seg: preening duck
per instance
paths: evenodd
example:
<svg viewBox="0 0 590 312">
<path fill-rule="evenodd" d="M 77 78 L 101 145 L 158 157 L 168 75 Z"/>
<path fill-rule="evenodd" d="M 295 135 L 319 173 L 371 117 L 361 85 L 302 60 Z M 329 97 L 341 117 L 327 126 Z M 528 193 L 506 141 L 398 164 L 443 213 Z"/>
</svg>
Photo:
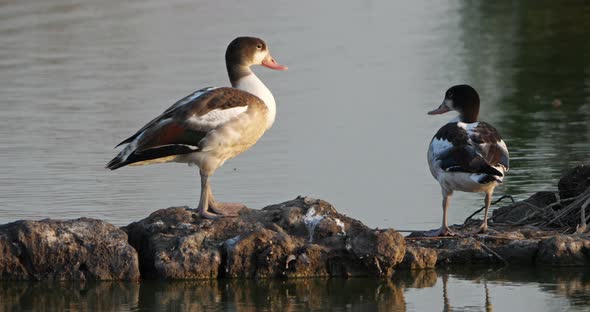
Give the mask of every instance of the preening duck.
<svg viewBox="0 0 590 312">
<path fill-rule="evenodd" d="M 260 65 L 276 70 L 284 70 L 288 68 L 277 63 L 270 54 L 267 44 L 259 38 L 247 37 L 240 37 L 235 39 L 228 45 L 225 56 L 227 70 L 232 87 L 212 87 L 201 89 L 181 99 L 117 146 L 128 144 L 119 154 L 107 164 L 106 168 L 113 170 L 128 165 L 144 165 L 157 163 L 176 162 L 193 164 L 199 167 L 201 179 L 201 193 L 197 210 L 202 217 L 213 219 L 226 216 L 234 216 L 245 206 L 238 203 L 222 203 L 215 200 L 209 184 L 209 177 L 226 161 L 251 148 L 274 123 L 276 111 L 275 100 L 271 92 L 251 70 L 251 65 Z"/>
<path fill-rule="evenodd" d="M 435 110 L 428 112 L 429 115 L 442 114 L 453 110 L 458 112 L 459 116 L 439 129 L 431 141 L 428 151 L 428 162 L 431 173 L 441 186 L 443 199 L 442 203 L 443 209 L 442 225 L 440 229 L 427 232 L 428 236 L 439 236 L 456 235 L 449 228 L 447 222 L 447 213 L 450 202 L 450 198 L 454 191 L 475 192 L 485 192 L 485 209 L 483 222 L 478 232 L 482 233 L 487 231 L 487 217 L 494 188 L 503 182 L 504 175 L 509 169 L 509 153 L 505 143 L 496 129 L 488 123 L 478 121 L 480 102 L 479 96 L 475 89 L 468 85 L 456 85 L 446 91 L 442 104 Z"/>
</svg>

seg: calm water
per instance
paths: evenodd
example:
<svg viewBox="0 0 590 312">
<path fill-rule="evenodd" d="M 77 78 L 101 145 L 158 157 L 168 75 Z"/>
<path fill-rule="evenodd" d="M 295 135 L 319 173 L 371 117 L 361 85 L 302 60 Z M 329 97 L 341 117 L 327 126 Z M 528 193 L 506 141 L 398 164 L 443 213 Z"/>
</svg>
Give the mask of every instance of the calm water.
<svg viewBox="0 0 590 312">
<path fill-rule="evenodd" d="M 278 105 L 277 123 L 252 150 L 225 164 L 212 179 L 217 197 L 225 201 L 241 201 L 256 209 L 302 194 L 329 200 L 342 212 L 377 227 L 435 228 L 440 220 L 440 192 L 426 165 L 426 147 L 435 130 L 454 116 L 427 117 L 426 112 L 441 103 L 443 93 L 450 85 L 468 82 L 477 88 L 482 98 L 482 118 L 498 127 L 508 143 L 513 165 L 505 186 L 496 192 L 522 198 L 537 190 L 553 189 L 564 169 L 587 161 L 590 150 L 590 7 L 585 1 L 521 1 L 516 3 L 484 1 L 416 1 L 399 4 L 384 0 L 347 3 L 340 1 L 179 1 L 4 0 L 0 6 L 0 223 L 21 219 L 97 217 L 121 226 L 142 218 L 157 209 L 175 205 L 196 206 L 199 190 L 197 170 L 178 163 L 107 171 L 102 166 L 118 152 L 111 148 L 181 97 L 200 87 L 228 84 L 223 59 L 226 44 L 237 35 L 257 35 L 267 40 L 275 59 L 291 68 L 286 72 L 255 69 L 275 95 Z M 129 306 L 135 306 L 143 292 L 168 293 L 171 298 L 191 296 L 173 286 L 103 284 L 90 288 L 89 294 L 127 290 Z M 459 222 L 483 203 L 480 194 L 456 194 L 450 213 L 451 222 Z M 441 297 L 438 286 L 426 289 L 404 288 L 389 295 L 395 301 L 402 293 L 409 307 L 427 303 L 440 308 L 440 301 L 425 302 L 419 298 L 430 291 Z M 558 306 L 565 298 L 543 289 L 544 282 L 522 282 L 532 294 Z M 469 295 L 481 282 L 450 277 L 460 294 Z M 198 287 L 213 299 L 223 301 L 218 288 Z M 492 297 L 510 293 L 490 280 Z M 9 290 L 25 294 L 43 289 L 40 285 Z M 277 300 L 305 300 L 289 296 L 286 285 Z M 362 290 L 380 288 L 376 285 L 362 287 L 354 298 L 365 298 Z M 482 308 L 482 301 L 456 301 Z M 564 104 L 557 110 L 551 104 L 556 98 Z"/>
<path fill-rule="evenodd" d="M 523 270 L 514 271 L 501 270 L 497 271 L 446 272 L 423 271 L 394 276 L 395 281 L 372 279 L 297 279 L 285 281 L 273 280 L 246 281 L 240 280 L 170 282 L 166 283 L 149 281 L 138 284 L 118 282 L 84 283 L 0 283 L 0 311 L 18 311 L 23 310 L 42 311 L 55 309 L 62 311 L 273 311 L 505 311 L 587 311 L 590 304 L 590 273 L 581 271 L 539 272 Z"/>
</svg>

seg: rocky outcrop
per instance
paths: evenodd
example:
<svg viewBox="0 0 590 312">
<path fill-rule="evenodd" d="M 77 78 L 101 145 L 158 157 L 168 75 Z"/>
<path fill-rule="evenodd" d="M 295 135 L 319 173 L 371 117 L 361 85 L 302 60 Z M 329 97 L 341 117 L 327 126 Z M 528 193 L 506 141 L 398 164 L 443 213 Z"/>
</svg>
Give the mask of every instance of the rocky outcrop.
<svg viewBox="0 0 590 312">
<path fill-rule="evenodd" d="M 371 229 L 360 222 L 337 212 L 333 206 L 322 200 L 300 197 L 293 200 L 259 210 L 243 209 L 238 217 L 213 220 L 201 218 L 196 211 L 185 207 L 175 207 L 158 210 L 146 218 L 120 229 L 100 220 L 84 218 L 66 221 L 53 220 L 19 221 L 0 226 L 0 280 L 130 280 L 145 279 L 191 279 L 305 277 L 347 277 L 364 276 L 400 278 L 417 274 L 420 270 L 445 267 L 473 265 L 590 266 L 590 237 L 585 233 L 562 235 L 563 230 L 541 230 L 537 227 L 492 223 L 487 234 L 469 235 L 480 222 L 473 222 L 464 227 L 454 226 L 453 230 L 463 235 L 458 237 L 422 237 L 423 233 L 415 232 L 406 238 L 392 229 Z M 528 199 L 526 205 L 513 205 L 514 210 L 527 205 L 546 205 L 556 199 L 551 194 L 538 194 Z M 505 215 L 519 219 L 526 215 L 504 209 Z M 425 282 L 431 282 L 429 275 L 424 273 Z"/>
<path fill-rule="evenodd" d="M 0 279 L 18 280 L 139 280 L 138 259 L 136 251 L 128 243 L 126 233 L 106 222 L 87 218 L 81 218 L 76 220 L 61 221 L 57 220 L 25 221 L 18 221 L 0 226 Z"/>
<path fill-rule="evenodd" d="M 545 191 L 543 192 L 538 192 L 524 200 L 493 210 L 491 218 L 492 221 L 498 223 L 508 223 L 517 224 L 525 222 L 530 223 L 541 220 L 545 213 L 546 207 L 557 202 L 557 197 L 554 192 Z M 561 207 L 555 207 L 551 210 L 556 210 Z"/>
<path fill-rule="evenodd" d="M 559 235 L 544 240 L 539 243 L 537 256 L 536 260 L 537 264 L 557 266 L 586 266 L 590 264 L 590 237 L 578 235 L 570 236 Z"/>
<path fill-rule="evenodd" d="M 590 167 L 584 165 L 580 165 L 567 171 L 558 184 L 558 192 L 543 191 L 535 193 L 528 199 L 494 210 L 491 219 L 495 223 L 504 223 L 514 225 L 534 225 L 543 228 L 559 228 L 564 232 L 570 233 L 574 231 L 578 233 L 583 233 L 590 232 L 587 215 L 590 215 Z"/>
<path fill-rule="evenodd" d="M 435 268 L 437 261 L 438 257 L 438 253 L 434 249 L 430 248 L 426 248 L 414 245 L 407 245 L 406 248 L 406 252 L 404 258 L 402 262 L 399 266 L 399 269 L 407 269 L 411 270 L 422 269 L 430 269 Z"/>
<path fill-rule="evenodd" d="M 241 278 L 333 276 L 391 276 L 395 267 L 401 262 L 405 254 L 405 242 L 403 236 L 391 229 L 383 230 L 370 229 L 360 222 L 338 213 L 333 206 L 322 200 L 300 197 L 290 201 L 257 210 L 243 209 L 238 217 L 215 220 L 201 219 L 195 211 L 182 206 L 158 210 L 145 219 L 128 225 L 123 229 L 129 234 L 129 242 L 137 249 L 140 256 L 140 270 L 143 278 L 175 279 L 214 278 L 222 277 Z"/>
<path fill-rule="evenodd" d="M 558 181 L 559 196 L 563 199 L 576 197 L 581 194 L 590 187 L 590 166 L 585 165 L 581 165 L 571 169 L 566 172 L 562 178 Z"/>
<path fill-rule="evenodd" d="M 578 266 L 590 266 L 590 238 L 586 235 L 562 235 L 555 231 L 545 231 L 524 227 L 496 226 L 491 229 L 489 234 L 483 235 L 474 235 L 463 237 L 431 238 L 420 237 L 418 232 L 407 238 L 407 251 L 416 248 L 428 249 L 436 253 L 436 267 L 446 267 L 464 265 L 530 265 L 559 267 Z M 422 254 L 427 252 L 423 249 Z"/>
</svg>

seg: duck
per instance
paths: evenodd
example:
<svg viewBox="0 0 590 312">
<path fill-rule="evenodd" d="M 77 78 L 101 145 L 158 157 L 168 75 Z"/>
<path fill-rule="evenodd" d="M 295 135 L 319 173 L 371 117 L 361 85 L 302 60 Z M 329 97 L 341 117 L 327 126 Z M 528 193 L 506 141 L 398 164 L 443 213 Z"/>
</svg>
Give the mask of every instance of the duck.
<svg viewBox="0 0 590 312">
<path fill-rule="evenodd" d="M 479 120 L 480 98 L 476 90 L 467 84 L 451 86 L 445 93 L 443 102 L 435 109 L 427 113 L 431 115 L 443 114 L 452 111 L 458 112 L 458 116 L 447 123 L 438 130 L 430 142 L 427 156 L 430 172 L 441 186 L 443 215 L 441 228 L 435 230 L 427 231 L 425 236 L 454 236 L 459 235 L 448 228 L 447 215 L 451 197 L 455 191 L 485 193 L 484 205 L 485 203 L 484 219 L 481 225 L 474 233 L 486 233 L 488 229 L 487 218 L 494 189 L 502 183 L 506 173 L 509 169 L 509 152 L 506 144 L 499 133 L 492 125 Z"/>
<path fill-rule="evenodd" d="M 197 210 L 200 216 L 207 219 L 216 219 L 235 216 L 246 206 L 240 203 L 225 203 L 216 201 L 210 186 L 210 178 L 224 163 L 251 148 L 274 123 L 276 114 L 276 103 L 272 93 L 250 68 L 259 65 L 275 70 L 283 71 L 289 68 L 276 62 L 270 53 L 268 45 L 262 39 L 253 37 L 238 37 L 231 41 L 227 47 L 225 55 L 226 69 L 232 87 L 209 87 L 198 90 L 179 100 L 132 135 L 116 146 L 126 145 L 105 167 L 114 170 L 128 165 L 135 166 L 174 162 L 194 165 L 199 168 L 201 190 Z"/>
</svg>

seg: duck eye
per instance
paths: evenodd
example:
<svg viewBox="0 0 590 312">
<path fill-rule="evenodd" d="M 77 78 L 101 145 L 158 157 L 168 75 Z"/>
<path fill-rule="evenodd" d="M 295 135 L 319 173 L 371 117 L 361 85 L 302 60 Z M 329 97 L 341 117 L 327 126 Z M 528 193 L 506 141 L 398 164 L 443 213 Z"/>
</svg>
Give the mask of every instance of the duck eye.
<svg viewBox="0 0 590 312">
<path fill-rule="evenodd" d="M 262 44 L 258 44 L 257 47 L 257 49 L 262 49 Z"/>
</svg>

